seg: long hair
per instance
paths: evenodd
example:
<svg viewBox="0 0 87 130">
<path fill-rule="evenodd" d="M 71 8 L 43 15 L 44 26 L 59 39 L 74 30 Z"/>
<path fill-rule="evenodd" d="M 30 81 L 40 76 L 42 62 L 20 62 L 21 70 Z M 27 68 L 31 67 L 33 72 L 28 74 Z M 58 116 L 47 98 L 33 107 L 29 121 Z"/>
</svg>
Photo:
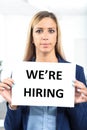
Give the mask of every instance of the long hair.
<svg viewBox="0 0 87 130">
<path fill-rule="evenodd" d="M 34 57 L 36 57 L 36 53 L 34 44 L 32 44 L 33 40 L 33 35 L 32 37 L 33 31 L 33 29 L 35 25 L 39 23 L 42 19 L 48 17 L 52 19 L 53 19 L 56 24 L 57 32 L 57 41 L 55 47 L 55 53 L 60 55 L 64 60 L 65 58 L 64 51 L 63 50 L 61 40 L 61 33 L 59 25 L 56 17 L 52 12 L 45 11 L 41 11 L 39 12 L 36 14 L 35 14 L 30 23 L 28 31 L 27 40 L 25 51 L 24 58 L 23 60 L 25 61 L 29 61 L 30 60 Z"/>
</svg>

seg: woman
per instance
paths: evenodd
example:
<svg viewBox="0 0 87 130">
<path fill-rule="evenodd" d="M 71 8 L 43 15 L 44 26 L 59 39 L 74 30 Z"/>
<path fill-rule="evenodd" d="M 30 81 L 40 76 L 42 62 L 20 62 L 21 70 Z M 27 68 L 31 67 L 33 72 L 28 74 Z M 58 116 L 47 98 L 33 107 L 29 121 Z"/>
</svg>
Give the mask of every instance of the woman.
<svg viewBox="0 0 87 130">
<path fill-rule="evenodd" d="M 76 80 L 74 81 L 75 91 L 75 107 L 73 108 L 53 107 L 45 107 L 37 106 L 39 107 L 33 106 L 12 106 L 11 103 L 11 94 L 12 86 L 14 83 L 13 79 L 9 78 L 3 80 L 0 84 L 0 94 L 5 98 L 8 103 L 7 104 L 7 111 L 5 121 L 5 130 L 83 130 L 87 130 L 87 115 L 86 117 L 87 111 L 87 91 L 84 73 L 82 67 L 77 65 L 76 66 Z M 52 13 L 47 11 L 42 11 L 40 12 L 39 12 L 33 17 L 31 22 L 29 26 L 29 30 L 28 35 L 26 48 L 25 52 L 24 61 L 43 62 L 49 62 L 68 63 L 65 59 L 61 42 L 61 38 L 60 29 L 57 20 L 56 16 Z"/>
</svg>

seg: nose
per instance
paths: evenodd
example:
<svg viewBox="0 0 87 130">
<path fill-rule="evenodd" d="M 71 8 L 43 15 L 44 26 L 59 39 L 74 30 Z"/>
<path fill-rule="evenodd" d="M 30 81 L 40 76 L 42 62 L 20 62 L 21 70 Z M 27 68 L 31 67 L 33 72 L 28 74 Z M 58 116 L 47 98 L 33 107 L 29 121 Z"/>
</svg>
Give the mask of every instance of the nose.
<svg viewBox="0 0 87 130">
<path fill-rule="evenodd" d="M 44 40 L 48 40 L 48 32 L 44 31 L 42 35 L 42 39 Z"/>
</svg>

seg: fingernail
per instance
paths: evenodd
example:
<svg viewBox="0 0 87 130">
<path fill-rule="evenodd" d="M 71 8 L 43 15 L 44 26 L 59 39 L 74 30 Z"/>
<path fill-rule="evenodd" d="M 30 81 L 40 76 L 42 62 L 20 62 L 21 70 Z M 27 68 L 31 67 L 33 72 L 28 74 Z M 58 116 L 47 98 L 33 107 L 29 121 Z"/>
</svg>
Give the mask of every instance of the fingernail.
<svg viewBox="0 0 87 130">
<path fill-rule="evenodd" d="M 4 86 L 3 88 L 2 86 L 2 90 L 5 90 Z"/>
<path fill-rule="evenodd" d="M 84 97 L 86 96 L 82 93 L 81 96 Z"/>
<path fill-rule="evenodd" d="M 79 88 L 76 89 L 78 90 L 76 91 L 81 92 L 81 89 Z"/>
<path fill-rule="evenodd" d="M 11 89 L 9 86 L 6 88 L 10 90 Z"/>
</svg>

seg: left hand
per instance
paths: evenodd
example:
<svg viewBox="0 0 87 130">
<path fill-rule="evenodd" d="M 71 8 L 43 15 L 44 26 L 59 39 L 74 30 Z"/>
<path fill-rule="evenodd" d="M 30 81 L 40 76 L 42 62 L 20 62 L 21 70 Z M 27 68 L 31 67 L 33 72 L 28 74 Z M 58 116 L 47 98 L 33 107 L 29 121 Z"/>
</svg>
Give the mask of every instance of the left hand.
<svg viewBox="0 0 87 130">
<path fill-rule="evenodd" d="M 77 80 L 74 81 L 75 91 L 75 103 L 78 103 L 87 102 L 87 87 L 84 85 L 85 84 Z"/>
</svg>

